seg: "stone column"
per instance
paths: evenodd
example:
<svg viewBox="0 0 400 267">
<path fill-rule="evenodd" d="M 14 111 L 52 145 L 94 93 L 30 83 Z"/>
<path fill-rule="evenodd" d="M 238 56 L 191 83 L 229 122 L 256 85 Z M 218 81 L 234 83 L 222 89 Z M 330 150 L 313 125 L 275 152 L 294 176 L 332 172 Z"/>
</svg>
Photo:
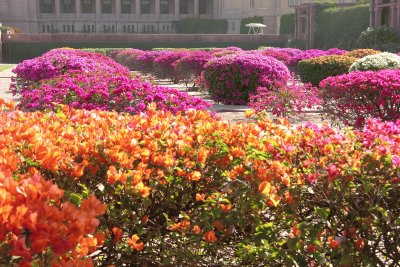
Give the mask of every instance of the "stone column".
<svg viewBox="0 0 400 267">
<path fill-rule="evenodd" d="M 175 12 L 174 11 L 175 16 L 175 20 L 179 20 L 180 18 L 180 0 L 175 0 L 174 4 Z"/>
<path fill-rule="evenodd" d="M 121 13 L 121 0 L 115 0 L 116 2 L 115 8 L 116 8 L 115 12 L 117 20 L 118 18 L 119 20 Z"/>
<path fill-rule="evenodd" d="M 394 4 L 392 4 L 390 8 L 390 26 L 394 29 L 396 29 L 397 25 L 396 23 L 397 21 L 397 14 L 396 5 Z"/>
<path fill-rule="evenodd" d="M 375 10 L 375 25 L 373 26 L 378 27 L 382 26 L 381 25 L 381 18 L 382 8 L 380 8 L 376 7 Z"/>
<path fill-rule="evenodd" d="M 82 6 L 81 0 L 75 0 L 75 14 L 78 18 L 81 14 L 81 4 Z"/>
<path fill-rule="evenodd" d="M 140 0 L 135 0 L 135 13 L 136 15 L 140 15 L 141 14 L 140 5 Z"/>
<path fill-rule="evenodd" d="M 55 13 L 56 17 L 60 17 L 61 9 L 61 5 L 60 1 L 62 0 L 55 0 Z"/>
<path fill-rule="evenodd" d="M 220 4 L 219 2 L 221 1 L 217 0 L 213 0 L 213 18 L 218 18 L 220 17 L 219 12 L 220 14 Z"/>
<path fill-rule="evenodd" d="M 194 0 L 194 16 L 197 17 L 199 16 L 199 0 Z"/>
<path fill-rule="evenodd" d="M 396 29 L 399 33 L 400 29 L 400 4 L 398 4 L 397 7 L 397 17 L 396 15 L 397 19 Z"/>
<path fill-rule="evenodd" d="M 160 0 L 155 0 L 155 16 L 157 20 L 160 16 Z"/>
<path fill-rule="evenodd" d="M 96 15 L 100 15 L 101 13 L 101 6 L 102 6 L 101 4 L 102 0 L 96 0 L 95 6 L 96 14 Z"/>
</svg>

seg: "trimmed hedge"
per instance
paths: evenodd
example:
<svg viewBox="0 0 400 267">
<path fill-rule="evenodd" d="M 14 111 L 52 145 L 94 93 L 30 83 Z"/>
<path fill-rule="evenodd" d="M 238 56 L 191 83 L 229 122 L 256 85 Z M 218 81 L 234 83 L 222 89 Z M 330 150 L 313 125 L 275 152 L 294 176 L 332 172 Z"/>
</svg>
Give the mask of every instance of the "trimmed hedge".
<svg viewBox="0 0 400 267">
<path fill-rule="evenodd" d="M 356 58 L 339 55 L 326 55 L 328 56 L 323 56 L 300 61 L 297 68 L 299 74 L 303 83 L 311 83 L 316 86 L 324 79 L 328 77 L 333 76 L 340 75 L 348 72 L 349 67 L 357 60 Z"/>
<path fill-rule="evenodd" d="M 295 32 L 295 14 L 285 14 L 287 15 L 282 15 L 280 19 L 280 29 L 279 33 L 282 34 L 294 34 Z"/>
<path fill-rule="evenodd" d="M 255 17 L 244 18 L 241 20 L 240 29 L 240 34 L 247 34 L 249 30 L 245 25 L 251 23 L 263 23 L 263 17 L 259 16 L 253 16 Z"/>
<path fill-rule="evenodd" d="M 228 23 L 226 19 L 211 19 L 191 18 L 187 18 L 174 22 L 174 24 L 177 33 L 182 34 L 188 34 L 199 33 L 206 34 L 204 33 L 213 34 L 223 34 L 227 33 Z"/>
<path fill-rule="evenodd" d="M 361 34 L 361 32 L 369 26 L 369 9 L 368 5 L 356 5 L 358 6 L 344 7 L 338 7 L 338 6 L 327 8 L 325 6 L 321 6 L 318 8 L 316 20 L 315 42 L 316 48 L 326 49 L 332 47 L 340 47 L 346 49 L 351 49 L 355 47 L 356 38 Z"/>
</svg>

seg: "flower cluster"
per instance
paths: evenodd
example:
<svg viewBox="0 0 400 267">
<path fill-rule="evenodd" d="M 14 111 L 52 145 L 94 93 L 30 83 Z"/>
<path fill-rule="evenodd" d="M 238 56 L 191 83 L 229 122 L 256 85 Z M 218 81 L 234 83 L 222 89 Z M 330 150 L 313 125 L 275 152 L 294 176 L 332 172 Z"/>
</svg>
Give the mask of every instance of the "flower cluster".
<svg viewBox="0 0 400 267">
<path fill-rule="evenodd" d="M 175 65 L 175 72 L 178 80 L 183 81 L 186 85 L 191 82 L 194 82 L 201 85 L 201 74 L 203 70 L 205 65 L 212 57 L 211 53 L 209 52 L 198 50 L 200 51 L 195 51 L 186 55 L 177 61 Z"/>
<path fill-rule="evenodd" d="M 210 60 L 205 66 L 203 76 L 206 87 L 214 101 L 226 104 L 247 104 L 250 93 L 255 92 L 257 87 L 270 87 L 276 82 L 285 82 L 289 79 L 290 75 L 288 68 L 281 62 L 274 58 L 257 54 L 243 54 L 230 55 Z"/>
<path fill-rule="evenodd" d="M 155 76 L 159 78 L 164 79 L 169 78 L 169 79 L 177 82 L 177 75 L 175 71 L 176 62 L 180 59 L 188 55 L 189 53 L 188 51 L 182 50 L 178 50 L 174 51 L 166 51 L 166 53 L 155 58 L 153 62 L 153 67 Z"/>
<path fill-rule="evenodd" d="M 281 117 L 300 117 L 303 113 L 305 109 L 310 109 L 318 107 L 321 101 L 318 96 L 318 89 L 308 84 L 302 84 L 297 81 L 290 81 L 289 83 L 279 84 L 275 84 L 272 88 L 258 87 L 256 93 L 250 96 L 249 106 L 257 112 L 269 111 L 274 115 Z"/>
<path fill-rule="evenodd" d="M 362 126 L 367 118 L 379 118 L 385 121 L 395 121 L 400 119 L 400 70 L 383 70 L 379 71 L 367 71 L 363 72 L 357 71 L 339 76 L 328 78 L 320 82 L 321 93 L 323 100 L 323 105 L 324 109 L 329 115 L 332 121 L 340 122 L 346 125 L 354 125 L 358 127 Z"/>
<path fill-rule="evenodd" d="M 147 81 L 143 81 L 140 77 L 132 78 L 128 76 L 121 75 L 105 76 L 95 73 L 85 73 L 77 71 L 72 71 L 51 79 L 45 80 L 38 86 L 34 88 L 30 87 L 23 88 L 20 93 L 21 97 L 19 107 L 28 111 L 52 109 L 58 104 L 65 104 L 75 108 L 91 110 L 113 110 L 119 112 L 127 112 L 132 114 L 136 114 L 145 111 L 146 107 L 149 103 L 156 103 L 158 108 L 162 110 L 169 110 L 175 113 L 193 108 L 195 109 L 204 110 L 211 106 L 206 101 L 189 95 L 185 92 L 181 92 L 175 89 L 165 87 L 155 86 L 151 84 Z"/>
<path fill-rule="evenodd" d="M 350 51 L 344 54 L 345 56 L 357 58 L 362 58 L 369 55 L 372 55 L 377 54 L 382 52 L 377 50 L 371 49 L 356 49 L 351 51 Z"/>
<path fill-rule="evenodd" d="M 297 66 L 300 61 L 317 57 L 329 55 L 341 55 L 347 52 L 347 51 L 335 48 L 330 48 L 332 49 L 325 50 L 313 49 L 305 50 L 293 56 L 289 65 L 290 69 L 296 69 Z"/>
<path fill-rule="evenodd" d="M 142 53 L 144 52 L 142 50 L 129 48 L 130 49 L 120 50 L 115 50 L 117 51 L 113 53 L 109 56 L 119 63 L 127 67 L 131 70 L 133 70 L 137 69 L 136 57 Z"/>
<path fill-rule="evenodd" d="M 5 230 L 0 231 L 0 265 L 22 264 L 47 265 L 54 259 L 58 261 L 73 261 L 70 265 L 83 266 L 78 260 L 93 260 L 96 265 L 152 264 L 169 265 L 210 265 L 216 262 L 241 265 L 279 265 L 283 262 L 289 266 L 299 263 L 337 266 L 345 260 L 348 265 L 358 266 L 367 261 L 383 266 L 392 264 L 399 256 L 398 245 L 400 239 L 387 230 L 400 228 L 398 203 L 400 160 L 400 122 L 385 123 L 376 120 L 368 121 L 365 130 L 340 132 L 325 125 L 320 127 L 311 124 L 294 128 L 282 120 L 282 126 L 262 117 L 255 123 L 230 124 L 213 118 L 208 112 L 191 110 L 184 115 L 156 110 L 152 104 L 144 114 L 131 116 L 114 112 L 78 110 L 63 105 L 55 112 L 24 112 L 12 109 L 12 104 L 2 103 L 0 107 L 0 167 L 14 175 L 3 178 L 0 174 L 0 219 Z M 16 233 L 4 237 L 13 226 Z M 106 210 L 99 201 L 108 204 Z M 43 181 L 39 174 L 50 181 Z M 93 232 L 96 227 L 99 234 Z"/>
<path fill-rule="evenodd" d="M 274 48 L 270 47 L 272 48 L 267 48 L 260 51 L 262 55 L 269 56 L 270 56 L 277 59 L 282 62 L 286 65 L 288 66 L 290 63 L 292 59 L 292 57 L 296 55 L 301 53 L 302 51 L 298 49 L 292 48 Z"/>
<path fill-rule="evenodd" d="M 324 56 L 303 60 L 298 63 L 297 72 L 301 78 L 302 81 L 306 83 L 310 83 L 316 86 L 318 86 L 320 82 L 327 77 L 340 75 L 348 72 L 349 67 L 358 59 L 341 55 L 327 55 L 329 56 Z"/>
<path fill-rule="evenodd" d="M 375 54 L 363 57 L 355 62 L 350 66 L 349 71 L 361 71 L 391 69 L 400 69 L 400 56 L 399 56 L 395 54 L 386 52 L 382 52 L 382 53 Z"/>
<path fill-rule="evenodd" d="M 145 51 L 142 53 L 138 54 L 135 59 L 136 59 L 136 63 L 138 70 L 145 74 L 154 74 L 154 70 L 153 66 L 154 60 L 158 57 L 168 53 L 168 51 L 161 50 L 157 50 L 155 51 Z"/>
</svg>

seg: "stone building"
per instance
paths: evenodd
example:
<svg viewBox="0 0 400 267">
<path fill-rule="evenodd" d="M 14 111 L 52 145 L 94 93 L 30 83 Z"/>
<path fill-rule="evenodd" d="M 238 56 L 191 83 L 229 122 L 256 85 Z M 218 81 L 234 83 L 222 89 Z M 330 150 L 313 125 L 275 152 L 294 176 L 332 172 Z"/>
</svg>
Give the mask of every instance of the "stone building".
<svg viewBox="0 0 400 267">
<path fill-rule="evenodd" d="M 400 32 L 400 0 L 371 0 L 370 5 L 370 26 L 373 27 L 387 26 L 392 28 Z"/>
<path fill-rule="evenodd" d="M 279 33 L 279 21 L 282 14 L 294 13 L 294 9 L 288 6 L 288 0 L 0 0 L 0 14 L 4 25 L 12 26 L 25 33 L 80 33 L 84 34 L 103 33 L 120 33 L 124 34 L 137 33 L 174 33 L 173 22 L 188 17 L 223 19 L 228 19 L 228 33 L 240 33 L 240 19 L 255 16 L 262 16 L 267 27 L 266 33 Z"/>
</svg>

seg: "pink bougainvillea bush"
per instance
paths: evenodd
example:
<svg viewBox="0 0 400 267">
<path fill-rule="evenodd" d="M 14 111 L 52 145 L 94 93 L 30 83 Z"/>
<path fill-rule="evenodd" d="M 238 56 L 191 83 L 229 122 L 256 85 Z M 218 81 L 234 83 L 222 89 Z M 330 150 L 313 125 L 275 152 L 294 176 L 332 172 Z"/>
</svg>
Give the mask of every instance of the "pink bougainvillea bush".
<svg viewBox="0 0 400 267">
<path fill-rule="evenodd" d="M 200 51 L 194 51 L 185 55 L 185 56 L 178 60 L 175 64 L 175 73 L 178 79 L 184 82 L 187 86 L 187 84 L 192 82 L 197 84 L 201 84 L 201 74 L 204 69 L 205 64 L 212 58 L 211 52 L 204 51 L 198 50 Z"/>
<path fill-rule="evenodd" d="M 273 47 L 269 48 L 266 48 L 262 50 L 260 50 L 261 54 L 262 54 L 266 56 L 270 56 L 275 58 L 282 62 L 286 65 L 288 66 L 290 64 L 292 57 L 301 53 L 302 53 L 302 51 L 298 49 L 292 48 L 278 48 Z"/>
<path fill-rule="evenodd" d="M 136 61 L 138 69 L 143 73 L 146 74 L 153 74 L 154 72 L 153 63 L 155 59 L 156 58 L 167 53 L 168 53 L 168 51 L 158 50 L 154 51 L 145 51 L 136 57 Z"/>
<path fill-rule="evenodd" d="M 323 101 L 323 106 L 324 110 L 332 121 L 346 125 L 362 126 L 367 118 L 379 118 L 385 121 L 395 121 L 400 119 L 400 70 L 383 70 L 379 71 L 368 71 L 362 72 L 358 71 L 334 77 L 330 77 L 320 82 L 321 94 Z"/>
<path fill-rule="evenodd" d="M 104 75 L 128 75 L 130 71 L 110 58 L 103 55 L 74 49 L 54 49 L 36 58 L 24 61 L 16 66 L 13 71 L 16 75 L 13 86 L 15 91 L 17 90 L 26 84 L 31 84 L 39 81 L 57 76 L 72 70 L 76 70 L 88 73 L 91 72 L 95 72 Z"/>
<path fill-rule="evenodd" d="M 321 101 L 318 95 L 318 89 L 310 84 L 303 84 L 294 80 L 289 83 L 277 83 L 273 86 L 269 88 L 263 87 L 258 87 L 256 93 L 250 94 L 250 99 L 249 106 L 257 112 L 272 112 L 272 114 L 281 117 L 301 117 L 306 109 L 311 109 L 319 107 Z"/>
<path fill-rule="evenodd" d="M 192 110 L 183 115 L 157 110 L 152 104 L 145 113 L 132 116 L 115 112 L 78 110 L 67 106 L 60 106 L 56 112 L 23 112 L 0 100 L 0 266 L 154 266 L 212 266 L 216 263 L 227 266 L 361 266 L 395 266 L 400 255 L 398 248 L 400 237 L 395 233 L 400 226 L 399 192 L 400 150 L 400 122 L 381 122 L 377 120 L 368 120 L 364 130 L 340 132 L 325 125 L 320 127 L 310 124 L 293 128 L 284 120 L 278 125 L 260 116 L 256 123 L 243 123 L 233 124 L 216 119 L 207 112 Z"/>
<path fill-rule="evenodd" d="M 205 85 L 211 96 L 214 101 L 229 104 L 242 105 L 248 103 L 250 93 L 255 92 L 257 87 L 270 87 L 276 82 L 285 82 L 290 78 L 290 73 L 287 67 L 281 62 L 274 58 L 257 54 L 243 54 L 230 55 L 219 58 L 215 58 L 209 61 L 205 66 L 203 74 Z"/>
<path fill-rule="evenodd" d="M 186 50 L 170 50 L 172 51 L 167 51 L 163 54 L 154 58 L 153 65 L 153 71 L 155 76 L 161 79 L 169 79 L 172 81 L 178 82 L 177 76 L 175 70 L 175 63 L 180 59 L 188 55 L 190 52 Z"/>
<path fill-rule="evenodd" d="M 136 57 L 144 52 L 143 50 L 128 48 L 130 49 L 121 50 L 117 50 L 116 54 L 112 54 L 109 56 L 119 63 L 125 66 L 131 70 L 136 70 L 138 69 L 136 59 Z"/>
<path fill-rule="evenodd" d="M 174 113 L 181 111 L 185 111 L 192 108 L 203 110 L 207 109 L 210 105 L 202 99 L 190 96 L 186 93 L 170 88 L 151 85 L 148 81 L 143 81 L 140 77 L 133 78 L 123 75 L 104 76 L 96 73 L 88 73 L 77 71 L 71 71 L 52 79 L 44 80 L 36 87 L 29 86 L 20 90 L 20 102 L 18 106 L 22 109 L 32 111 L 37 110 L 52 109 L 57 104 L 65 104 L 75 108 L 91 110 L 112 110 L 120 112 L 139 113 L 145 110 L 148 103 L 157 103 L 158 108 L 164 110 L 169 110 Z"/>
</svg>

